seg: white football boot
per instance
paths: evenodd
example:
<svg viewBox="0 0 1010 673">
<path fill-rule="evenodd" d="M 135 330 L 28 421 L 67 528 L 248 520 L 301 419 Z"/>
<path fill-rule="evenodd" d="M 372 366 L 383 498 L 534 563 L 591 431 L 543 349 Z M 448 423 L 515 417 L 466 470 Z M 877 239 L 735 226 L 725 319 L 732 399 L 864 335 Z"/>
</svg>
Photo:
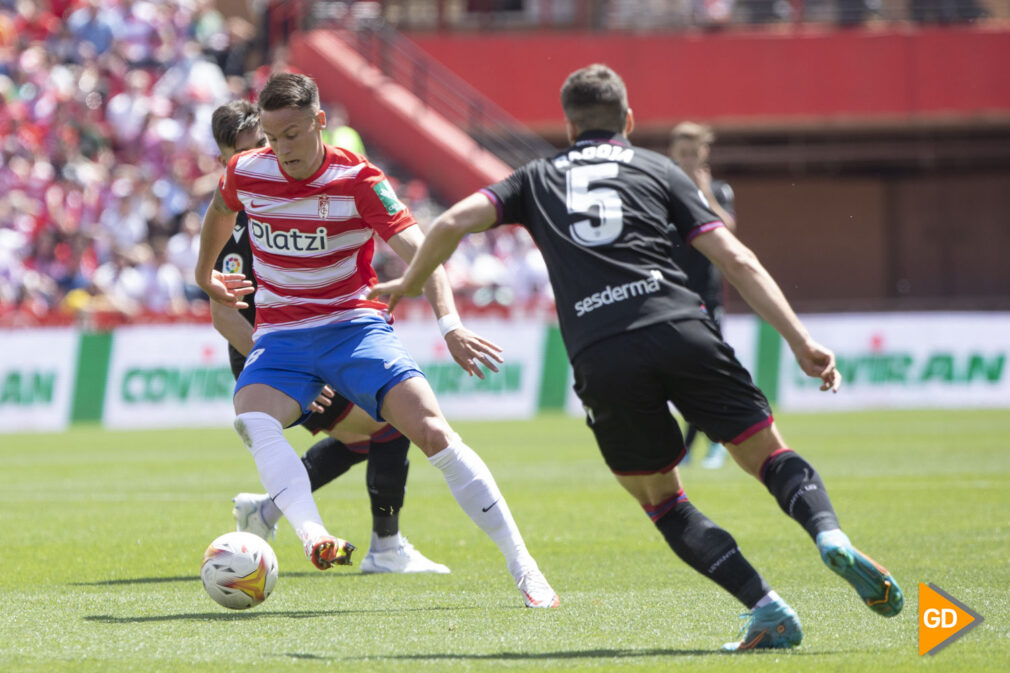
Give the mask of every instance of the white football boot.
<svg viewBox="0 0 1010 673">
<path fill-rule="evenodd" d="M 381 551 L 377 550 L 377 536 L 373 531 L 369 551 L 360 564 L 362 574 L 389 573 L 421 573 L 450 574 L 450 569 L 445 565 L 431 561 L 415 548 L 404 536 L 397 534 L 397 541 L 390 547 Z"/>
<path fill-rule="evenodd" d="M 266 503 L 270 502 L 269 496 L 265 494 L 240 493 L 232 499 L 234 504 L 233 513 L 236 523 L 236 530 L 250 532 L 267 541 L 276 538 L 277 524 L 268 525 L 263 510 Z"/>
<path fill-rule="evenodd" d="M 526 607 L 533 608 L 557 608 L 560 604 L 559 597 L 549 584 L 543 574 L 535 567 L 534 569 L 523 574 L 517 582 L 517 586 L 523 596 Z"/>
</svg>

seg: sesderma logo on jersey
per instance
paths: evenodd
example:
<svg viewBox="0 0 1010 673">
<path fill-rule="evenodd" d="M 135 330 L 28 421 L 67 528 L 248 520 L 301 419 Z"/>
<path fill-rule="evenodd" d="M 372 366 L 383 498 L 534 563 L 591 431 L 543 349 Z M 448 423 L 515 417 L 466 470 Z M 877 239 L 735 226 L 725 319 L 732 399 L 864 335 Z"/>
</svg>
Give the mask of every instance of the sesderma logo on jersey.
<svg viewBox="0 0 1010 673">
<path fill-rule="evenodd" d="M 663 277 L 659 270 L 650 270 L 650 278 L 627 283 L 614 287 L 607 285 L 603 290 L 592 294 L 575 303 L 574 308 L 578 318 L 603 306 L 625 301 L 632 298 L 658 292 L 660 288 L 659 280 Z"/>
</svg>

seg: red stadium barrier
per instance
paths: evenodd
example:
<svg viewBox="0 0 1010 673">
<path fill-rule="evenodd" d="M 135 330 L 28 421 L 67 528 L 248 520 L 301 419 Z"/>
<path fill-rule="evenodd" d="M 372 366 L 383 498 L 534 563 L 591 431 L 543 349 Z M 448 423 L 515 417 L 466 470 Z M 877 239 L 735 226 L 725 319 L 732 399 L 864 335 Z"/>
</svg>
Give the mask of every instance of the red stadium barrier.
<svg viewBox="0 0 1010 673">
<path fill-rule="evenodd" d="M 519 33 L 408 34 L 415 43 L 518 119 L 538 130 L 559 134 L 563 126 L 557 91 L 570 71 L 594 62 L 605 62 L 621 74 L 629 88 L 631 104 L 639 127 L 668 127 L 681 119 L 703 119 L 724 124 L 755 125 L 809 120 L 847 122 L 898 121 L 910 119 L 1008 118 L 1010 109 L 1010 28 L 996 24 L 937 28 L 908 26 L 842 31 L 812 26 L 785 33 L 763 31 L 699 34 L 562 33 L 546 31 Z"/>
</svg>

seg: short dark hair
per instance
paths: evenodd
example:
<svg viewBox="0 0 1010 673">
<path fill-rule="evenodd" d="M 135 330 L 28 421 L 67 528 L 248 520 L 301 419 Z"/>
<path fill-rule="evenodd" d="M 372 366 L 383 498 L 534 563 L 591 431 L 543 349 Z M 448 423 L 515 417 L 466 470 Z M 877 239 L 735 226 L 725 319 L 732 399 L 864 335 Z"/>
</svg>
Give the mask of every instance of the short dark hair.
<svg viewBox="0 0 1010 673">
<path fill-rule="evenodd" d="M 250 102 L 243 100 L 238 100 L 219 106 L 212 115 L 212 131 L 214 139 L 219 147 L 235 149 L 239 134 L 259 124 L 260 120 L 259 109 Z"/>
<path fill-rule="evenodd" d="M 258 101 L 261 110 L 272 111 L 290 107 L 308 110 L 315 113 L 320 107 L 318 87 L 310 77 L 300 74 L 286 73 L 278 73 L 271 76 L 260 93 Z"/>
<path fill-rule="evenodd" d="M 671 143 L 682 140 L 698 141 L 705 144 L 710 144 L 714 142 L 715 138 L 715 134 L 710 126 L 690 121 L 684 121 L 675 126 L 671 133 Z"/>
<path fill-rule="evenodd" d="M 566 117 L 579 131 L 604 130 L 620 133 L 624 131 L 628 109 L 627 91 L 624 82 L 618 74 L 606 65 L 600 64 L 593 64 L 569 74 L 561 89 L 561 103 Z"/>
</svg>

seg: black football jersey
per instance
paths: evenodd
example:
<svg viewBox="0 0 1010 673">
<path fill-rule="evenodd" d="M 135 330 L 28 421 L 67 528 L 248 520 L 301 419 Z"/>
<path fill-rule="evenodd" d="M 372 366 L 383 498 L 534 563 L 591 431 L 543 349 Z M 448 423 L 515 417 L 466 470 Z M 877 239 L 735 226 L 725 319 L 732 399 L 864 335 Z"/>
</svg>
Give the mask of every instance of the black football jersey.
<svg viewBox="0 0 1010 673">
<path fill-rule="evenodd" d="M 248 232 L 248 219 L 245 211 L 239 211 L 237 216 L 234 228 L 219 256 L 215 265 L 215 269 L 227 273 L 242 273 L 250 280 L 254 281 L 252 256 Z M 238 310 L 250 324 L 255 324 L 255 311 L 254 292 L 243 298 L 250 307 Z"/>
<path fill-rule="evenodd" d="M 708 207 L 695 184 L 667 156 L 631 145 L 621 134 L 586 132 L 571 147 L 549 158 L 537 159 L 521 167 L 504 180 L 482 190 L 498 208 L 498 224 L 517 223 L 527 228 L 544 256 L 555 295 L 560 326 L 570 360 L 591 343 L 612 335 L 664 321 L 704 317 L 699 296 L 688 289 L 686 274 L 674 261 L 674 248 L 690 242 L 695 236 L 723 224 Z"/>
<path fill-rule="evenodd" d="M 707 257 L 690 245 L 680 245 L 675 248 L 674 261 L 684 270 L 688 277 L 688 288 L 700 295 L 710 312 L 717 307 L 722 306 L 722 276 Z M 724 181 L 713 180 L 711 187 L 718 203 L 731 214 L 735 214 L 735 199 L 733 191 L 729 184 Z"/>
</svg>

